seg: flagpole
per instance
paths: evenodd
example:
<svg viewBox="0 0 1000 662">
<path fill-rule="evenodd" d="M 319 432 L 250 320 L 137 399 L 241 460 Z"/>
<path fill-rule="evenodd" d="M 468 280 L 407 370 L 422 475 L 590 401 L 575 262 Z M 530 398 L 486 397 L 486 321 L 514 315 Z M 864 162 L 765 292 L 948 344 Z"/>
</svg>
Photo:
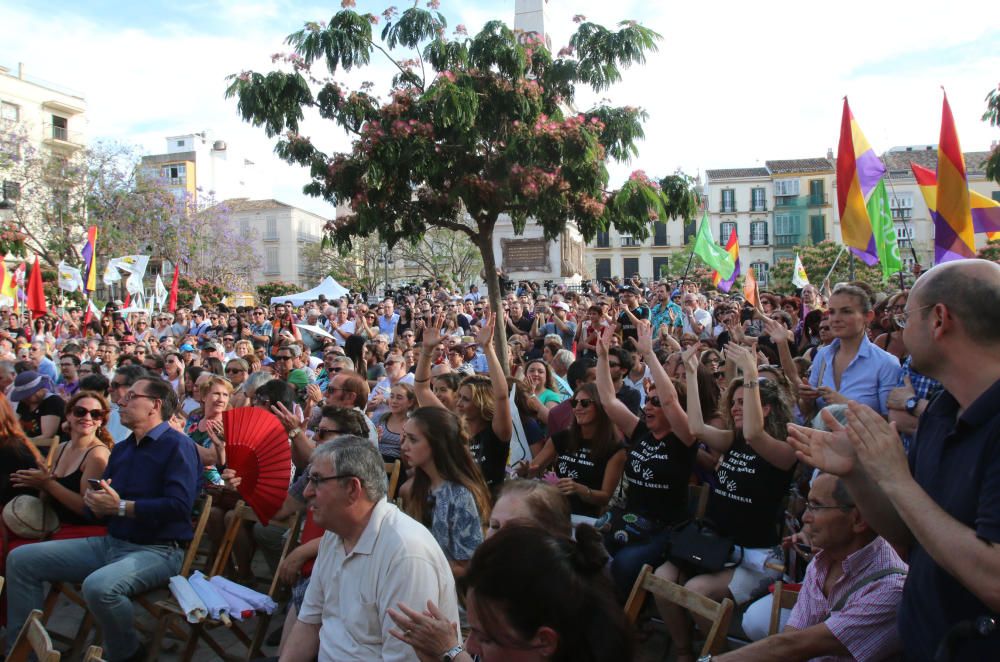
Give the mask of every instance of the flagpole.
<svg viewBox="0 0 1000 662">
<path fill-rule="evenodd" d="M 685 271 L 682 277 L 681 286 L 686 282 L 688 275 L 690 269 L 693 261 L 694 253 L 694 248 L 692 245 L 692 251 L 689 257 L 689 260 L 686 267 Z"/>
<path fill-rule="evenodd" d="M 824 283 L 828 283 L 830 278 L 838 263 L 843 253 L 847 249 L 846 245 L 842 245 L 842 247 L 829 271 L 821 284 L 821 287 Z"/>
</svg>

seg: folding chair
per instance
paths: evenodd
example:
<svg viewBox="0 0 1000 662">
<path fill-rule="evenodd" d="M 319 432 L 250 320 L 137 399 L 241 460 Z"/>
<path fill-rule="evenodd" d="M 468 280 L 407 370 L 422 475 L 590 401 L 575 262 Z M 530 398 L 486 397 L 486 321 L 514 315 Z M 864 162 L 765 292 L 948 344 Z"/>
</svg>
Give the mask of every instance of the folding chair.
<svg viewBox="0 0 1000 662">
<path fill-rule="evenodd" d="M 703 518 L 706 511 L 710 488 L 707 484 L 700 485 L 688 485 L 688 510 L 690 518 L 698 519 Z"/>
<path fill-rule="evenodd" d="M 46 440 L 40 440 L 39 442 L 29 441 L 36 449 L 45 461 L 46 468 L 51 469 L 58 448 L 61 441 L 58 435 Z"/>
<path fill-rule="evenodd" d="M 391 503 L 396 499 L 399 484 L 402 470 L 401 465 L 401 461 L 398 459 L 391 463 L 388 462 L 384 463 L 385 469 L 388 476 L 387 500 Z"/>
<path fill-rule="evenodd" d="M 772 600 L 772 607 L 769 628 L 769 636 L 777 634 L 779 629 L 781 609 L 791 609 L 795 606 L 799 594 L 797 588 L 793 589 L 781 581 L 777 581 L 774 585 Z"/>
<path fill-rule="evenodd" d="M 32 654 L 38 662 L 57 662 L 61 659 L 61 655 L 53 646 L 52 641 L 41 620 L 42 612 L 38 610 L 33 610 L 24 624 L 10 652 L 6 658 L 8 662 L 27 662 Z"/>
<path fill-rule="evenodd" d="M 185 631 L 186 644 L 180 658 L 184 662 L 192 660 L 200 639 L 204 641 L 222 660 L 251 660 L 261 656 L 261 650 L 272 616 L 267 614 L 259 613 L 255 615 L 256 622 L 253 633 L 248 633 L 238 621 L 209 619 L 195 624 L 189 624 L 174 598 L 156 603 L 159 610 L 157 629 L 149 649 L 149 658 L 151 662 L 158 658 L 163 637 L 168 627 Z M 250 507 L 241 500 L 234 509 L 235 514 L 227 529 L 209 576 L 221 575 L 226 568 L 240 528 L 246 522 L 256 522 L 257 518 Z M 232 654 L 214 638 L 211 631 L 221 626 L 227 627 L 246 649 L 246 657 Z M 296 544 L 302 516 L 302 512 L 298 512 L 287 522 L 271 521 L 276 525 L 288 527 L 289 533 L 282 551 L 279 564 Z M 271 581 L 267 594 L 271 598 L 275 597 L 281 583 L 276 572 Z"/>
<path fill-rule="evenodd" d="M 83 662 L 106 662 L 102 657 L 103 653 L 103 649 L 98 646 L 90 646 L 87 651 L 82 661 Z"/>
<path fill-rule="evenodd" d="M 69 644 L 68 654 L 72 654 L 82 649 L 84 643 L 94 625 L 94 620 L 80 592 L 81 587 L 64 582 L 53 582 L 43 606 L 42 623 L 46 625 L 58 602 L 61 595 L 84 610 L 84 618 L 74 638 L 52 631 L 52 638 L 61 643 Z M 201 510 L 194 524 L 194 534 L 183 559 L 180 574 L 187 577 L 198 551 L 211 510 L 212 500 L 211 495 L 204 495 L 195 503 L 201 505 Z M 150 597 L 153 592 L 133 596 L 133 601 L 148 611 L 156 618 L 160 615 L 158 609 Z M 100 635 L 99 630 L 95 636 L 95 640 L 99 640 Z"/>
<path fill-rule="evenodd" d="M 648 593 L 660 597 L 710 621 L 711 626 L 700 655 L 704 656 L 720 652 L 721 646 L 725 642 L 734 606 L 732 601 L 727 598 L 719 603 L 674 583 L 654 575 L 652 567 L 648 564 L 643 566 L 625 606 L 626 621 L 635 626 Z"/>
</svg>

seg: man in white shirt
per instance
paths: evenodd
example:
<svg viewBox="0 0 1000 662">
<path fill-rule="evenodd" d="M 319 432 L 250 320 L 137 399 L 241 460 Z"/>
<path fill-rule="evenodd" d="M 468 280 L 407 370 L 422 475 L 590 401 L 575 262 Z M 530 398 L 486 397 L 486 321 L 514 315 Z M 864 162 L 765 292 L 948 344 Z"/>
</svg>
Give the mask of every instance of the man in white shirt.
<svg viewBox="0 0 1000 662">
<path fill-rule="evenodd" d="M 698 302 L 698 295 L 693 293 L 688 292 L 683 295 L 682 304 L 683 334 L 689 333 L 701 338 L 707 338 L 711 336 L 712 328 L 712 317 L 709 312 L 699 307 Z"/>
<path fill-rule="evenodd" d="M 316 523 L 326 529 L 305 598 L 281 656 L 281 662 L 418 661 L 413 648 L 388 634 L 394 625 L 387 611 L 399 604 L 424 605 L 433 600 L 449 622 L 458 622 L 457 596 L 453 576 L 445 555 L 428 529 L 386 501 L 387 481 L 383 461 L 377 450 L 363 438 L 345 435 L 319 446 L 313 454 L 305 496 Z"/>
<path fill-rule="evenodd" d="M 330 319 L 330 326 L 331 332 L 337 344 L 342 347 L 345 345 L 347 338 L 354 334 L 355 330 L 355 322 L 348 319 L 349 311 L 346 303 L 342 303 L 337 309 L 335 319 Z"/>
</svg>

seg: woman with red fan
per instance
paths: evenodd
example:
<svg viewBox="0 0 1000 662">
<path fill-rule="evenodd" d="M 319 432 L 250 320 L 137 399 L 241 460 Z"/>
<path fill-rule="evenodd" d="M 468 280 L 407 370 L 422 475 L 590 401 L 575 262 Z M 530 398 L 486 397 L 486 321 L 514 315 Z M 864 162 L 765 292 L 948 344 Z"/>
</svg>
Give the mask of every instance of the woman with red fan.
<svg viewBox="0 0 1000 662">
<path fill-rule="evenodd" d="M 456 578 L 463 576 L 471 556 L 483 539 L 483 527 L 489 520 L 491 501 L 489 489 L 467 448 L 460 419 L 454 414 L 438 407 L 425 407 L 415 410 L 404 425 L 401 448 L 403 460 L 414 469 L 413 475 L 400 489 L 405 512 L 428 527 L 443 550 Z"/>
</svg>

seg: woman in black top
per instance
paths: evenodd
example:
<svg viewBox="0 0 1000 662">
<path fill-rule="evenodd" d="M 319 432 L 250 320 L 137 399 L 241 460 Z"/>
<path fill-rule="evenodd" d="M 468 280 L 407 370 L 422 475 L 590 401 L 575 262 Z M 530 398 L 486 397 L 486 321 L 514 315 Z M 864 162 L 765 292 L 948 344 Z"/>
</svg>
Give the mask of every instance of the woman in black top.
<svg viewBox="0 0 1000 662">
<path fill-rule="evenodd" d="M 614 329 L 605 327 L 597 344 L 598 363 L 597 382 L 601 402 L 610 419 L 628 438 L 624 474 L 625 504 L 611 508 L 597 524 L 604 532 L 605 545 L 612 556 L 610 570 L 620 597 L 626 597 L 644 564 L 659 564 L 669 548 L 670 526 L 686 518 L 687 511 L 687 488 L 697 448 L 676 388 L 653 353 L 650 322 L 638 320 L 636 348 L 650 370 L 654 382 L 646 386 L 647 396 L 642 418 L 637 417 L 617 398 L 609 367 L 608 352 Z"/>
<path fill-rule="evenodd" d="M 30 469 L 41 465 L 44 461 L 35 446 L 28 441 L 13 410 L 5 397 L 0 397 L 0 509 L 16 495 L 22 493 L 34 493 L 27 490 L 19 489 L 12 483 L 11 476 L 23 469 Z"/>
<path fill-rule="evenodd" d="M 681 569 L 669 562 L 657 569 L 656 574 L 717 601 L 729 597 L 739 606 L 759 596 L 779 573 L 764 567 L 771 549 L 780 543 L 778 524 L 781 501 L 789 488 L 796 457 L 787 441 L 787 424 L 792 420 L 790 405 L 775 382 L 758 379 L 757 355 L 741 345 L 730 343 L 725 350 L 726 361 L 733 361 L 744 377 L 733 380 L 726 392 L 721 409 L 726 419 L 725 430 L 707 425 L 702 417 L 694 368 L 697 362 L 697 354 L 689 350 L 683 355 L 687 369 L 688 411 L 691 429 L 697 438 L 722 455 L 717 472 L 717 482 L 709 497 L 707 517 L 723 536 L 730 538 L 741 548 L 737 555 L 735 567 L 690 578 L 682 576 Z M 657 601 L 675 646 L 678 660 L 692 660 L 690 622 L 685 611 L 671 604 Z"/>
<path fill-rule="evenodd" d="M 574 416 L 570 429 L 558 432 L 548 439 L 530 464 L 529 475 L 538 476 L 552 464 L 558 482 L 554 484 L 570 501 L 572 513 L 592 517 L 599 516 L 609 501 L 621 479 L 625 461 L 625 450 L 618 441 L 614 427 L 600 400 L 596 384 L 585 383 L 579 385 L 571 402 Z"/>
</svg>

